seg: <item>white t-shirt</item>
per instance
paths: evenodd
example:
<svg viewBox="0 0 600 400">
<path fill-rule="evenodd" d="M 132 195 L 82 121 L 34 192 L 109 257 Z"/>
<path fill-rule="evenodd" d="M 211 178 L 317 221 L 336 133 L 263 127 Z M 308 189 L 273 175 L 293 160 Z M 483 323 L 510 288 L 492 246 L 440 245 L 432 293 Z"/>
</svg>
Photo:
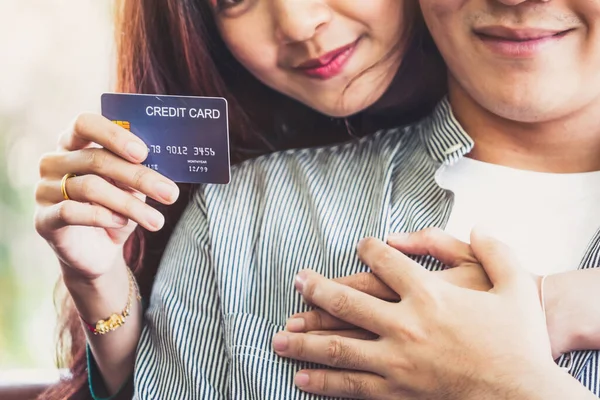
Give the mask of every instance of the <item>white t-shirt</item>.
<svg viewBox="0 0 600 400">
<path fill-rule="evenodd" d="M 520 170 L 482 162 L 465 157 L 452 166 L 442 166 L 435 178 L 441 186 L 454 192 L 455 202 L 446 231 L 460 240 L 468 242 L 471 229 L 476 225 L 482 225 L 497 238 L 511 246 L 524 267 L 538 275 L 558 273 L 577 269 L 589 242 L 600 225 L 600 172 L 569 174 L 544 173 Z"/>
</svg>

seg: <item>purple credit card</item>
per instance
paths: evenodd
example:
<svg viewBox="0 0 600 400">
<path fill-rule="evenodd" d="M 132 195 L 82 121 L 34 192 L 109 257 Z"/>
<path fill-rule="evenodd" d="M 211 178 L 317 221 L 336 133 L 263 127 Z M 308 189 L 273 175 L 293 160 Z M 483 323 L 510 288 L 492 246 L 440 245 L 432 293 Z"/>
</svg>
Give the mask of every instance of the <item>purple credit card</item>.
<svg viewBox="0 0 600 400">
<path fill-rule="evenodd" d="M 223 98 L 106 93 L 101 96 L 102 115 L 112 121 L 129 130 L 144 141 L 148 147 L 149 154 L 143 164 L 157 171 L 173 181 L 183 183 L 210 183 L 227 184 L 230 180 L 229 140 L 227 102 Z"/>
</svg>

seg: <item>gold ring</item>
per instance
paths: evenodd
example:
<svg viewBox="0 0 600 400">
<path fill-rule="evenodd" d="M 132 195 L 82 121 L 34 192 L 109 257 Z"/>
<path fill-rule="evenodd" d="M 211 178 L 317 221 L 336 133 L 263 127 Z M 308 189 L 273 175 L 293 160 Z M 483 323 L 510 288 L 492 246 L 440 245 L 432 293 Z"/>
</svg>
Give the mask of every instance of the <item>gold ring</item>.
<svg viewBox="0 0 600 400">
<path fill-rule="evenodd" d="M 70 200 L 66 188 L 66 183 L 69 178 L 76 177 L 76 175 L 72 173 L 68 173 L 64 175 L 61 181 L 61 191 L 64 199 L 66 200 Z"/>
</svg>

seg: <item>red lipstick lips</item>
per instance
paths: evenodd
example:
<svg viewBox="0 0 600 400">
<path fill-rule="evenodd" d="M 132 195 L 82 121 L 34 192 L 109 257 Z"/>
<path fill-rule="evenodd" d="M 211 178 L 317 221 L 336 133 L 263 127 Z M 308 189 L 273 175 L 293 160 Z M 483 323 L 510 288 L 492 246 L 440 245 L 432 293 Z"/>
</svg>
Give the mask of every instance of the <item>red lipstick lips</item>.
<svg viewBox="0 0 600 400">
<path fill-rule="evenodd" d="M 297 70 L 311 77 L 324 80 L 332 78 L 337 75 L 340 74 L 356 49 L 359 39 L 357 41 L 329 52 L 317 58 L 306 61 L 296 67 Z"/>
</svg>

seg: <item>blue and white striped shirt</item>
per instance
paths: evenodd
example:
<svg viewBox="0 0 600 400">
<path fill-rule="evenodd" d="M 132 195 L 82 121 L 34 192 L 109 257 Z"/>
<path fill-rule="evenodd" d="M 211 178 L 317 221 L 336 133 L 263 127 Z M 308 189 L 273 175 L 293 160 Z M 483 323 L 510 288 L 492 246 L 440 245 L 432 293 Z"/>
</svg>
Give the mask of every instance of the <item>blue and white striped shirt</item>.
<svg viewBox="0 0 600 400">
<path fill-rule="evenodd" d="M 208 185 L 198 190 L 177 227 L 163 257 L 145 318 L 145 325 L 138 350 L 135 377 L 136 399 L 314 399 L 321 398 L 298 391 L 293 384 L 294 373 L 308 364 L 278 357 L 272 350 L 271 341 L 274 334 L 283 329 L 289 315 L 308 310 L 292 285 L 298 271 L 309 267 L 328 277 L 338 277 L 366 271 L 356 255 L 355 246 L 362 237 L 371 236 L 384 239 L 389 232 L 410 232 L 433 226 L 445 228 L 453 205 L 453 194 L 437 185 L 435 175 L 442 165 L 450 165 L 472 150 L 473 142 L 453 117 L 448 101 L 444 99 L 430 117 L 412 126 L 383 132 L 349 143 L 329 147 L 278 152 L 233 167 L 231 184 L 222 186 Z M 571 373 L 593 392 L 600 396 L 599 351 L 574 352 Z M 595 235 L 579 268 L 597 267 L 600 256 L 600 235 Z M 417 259 L 429 270 L 441 269 L 441 264 L 427 256 Z M 564 357 L 559 362 L 564 365 L 569 361 Z"/>
</svg>

